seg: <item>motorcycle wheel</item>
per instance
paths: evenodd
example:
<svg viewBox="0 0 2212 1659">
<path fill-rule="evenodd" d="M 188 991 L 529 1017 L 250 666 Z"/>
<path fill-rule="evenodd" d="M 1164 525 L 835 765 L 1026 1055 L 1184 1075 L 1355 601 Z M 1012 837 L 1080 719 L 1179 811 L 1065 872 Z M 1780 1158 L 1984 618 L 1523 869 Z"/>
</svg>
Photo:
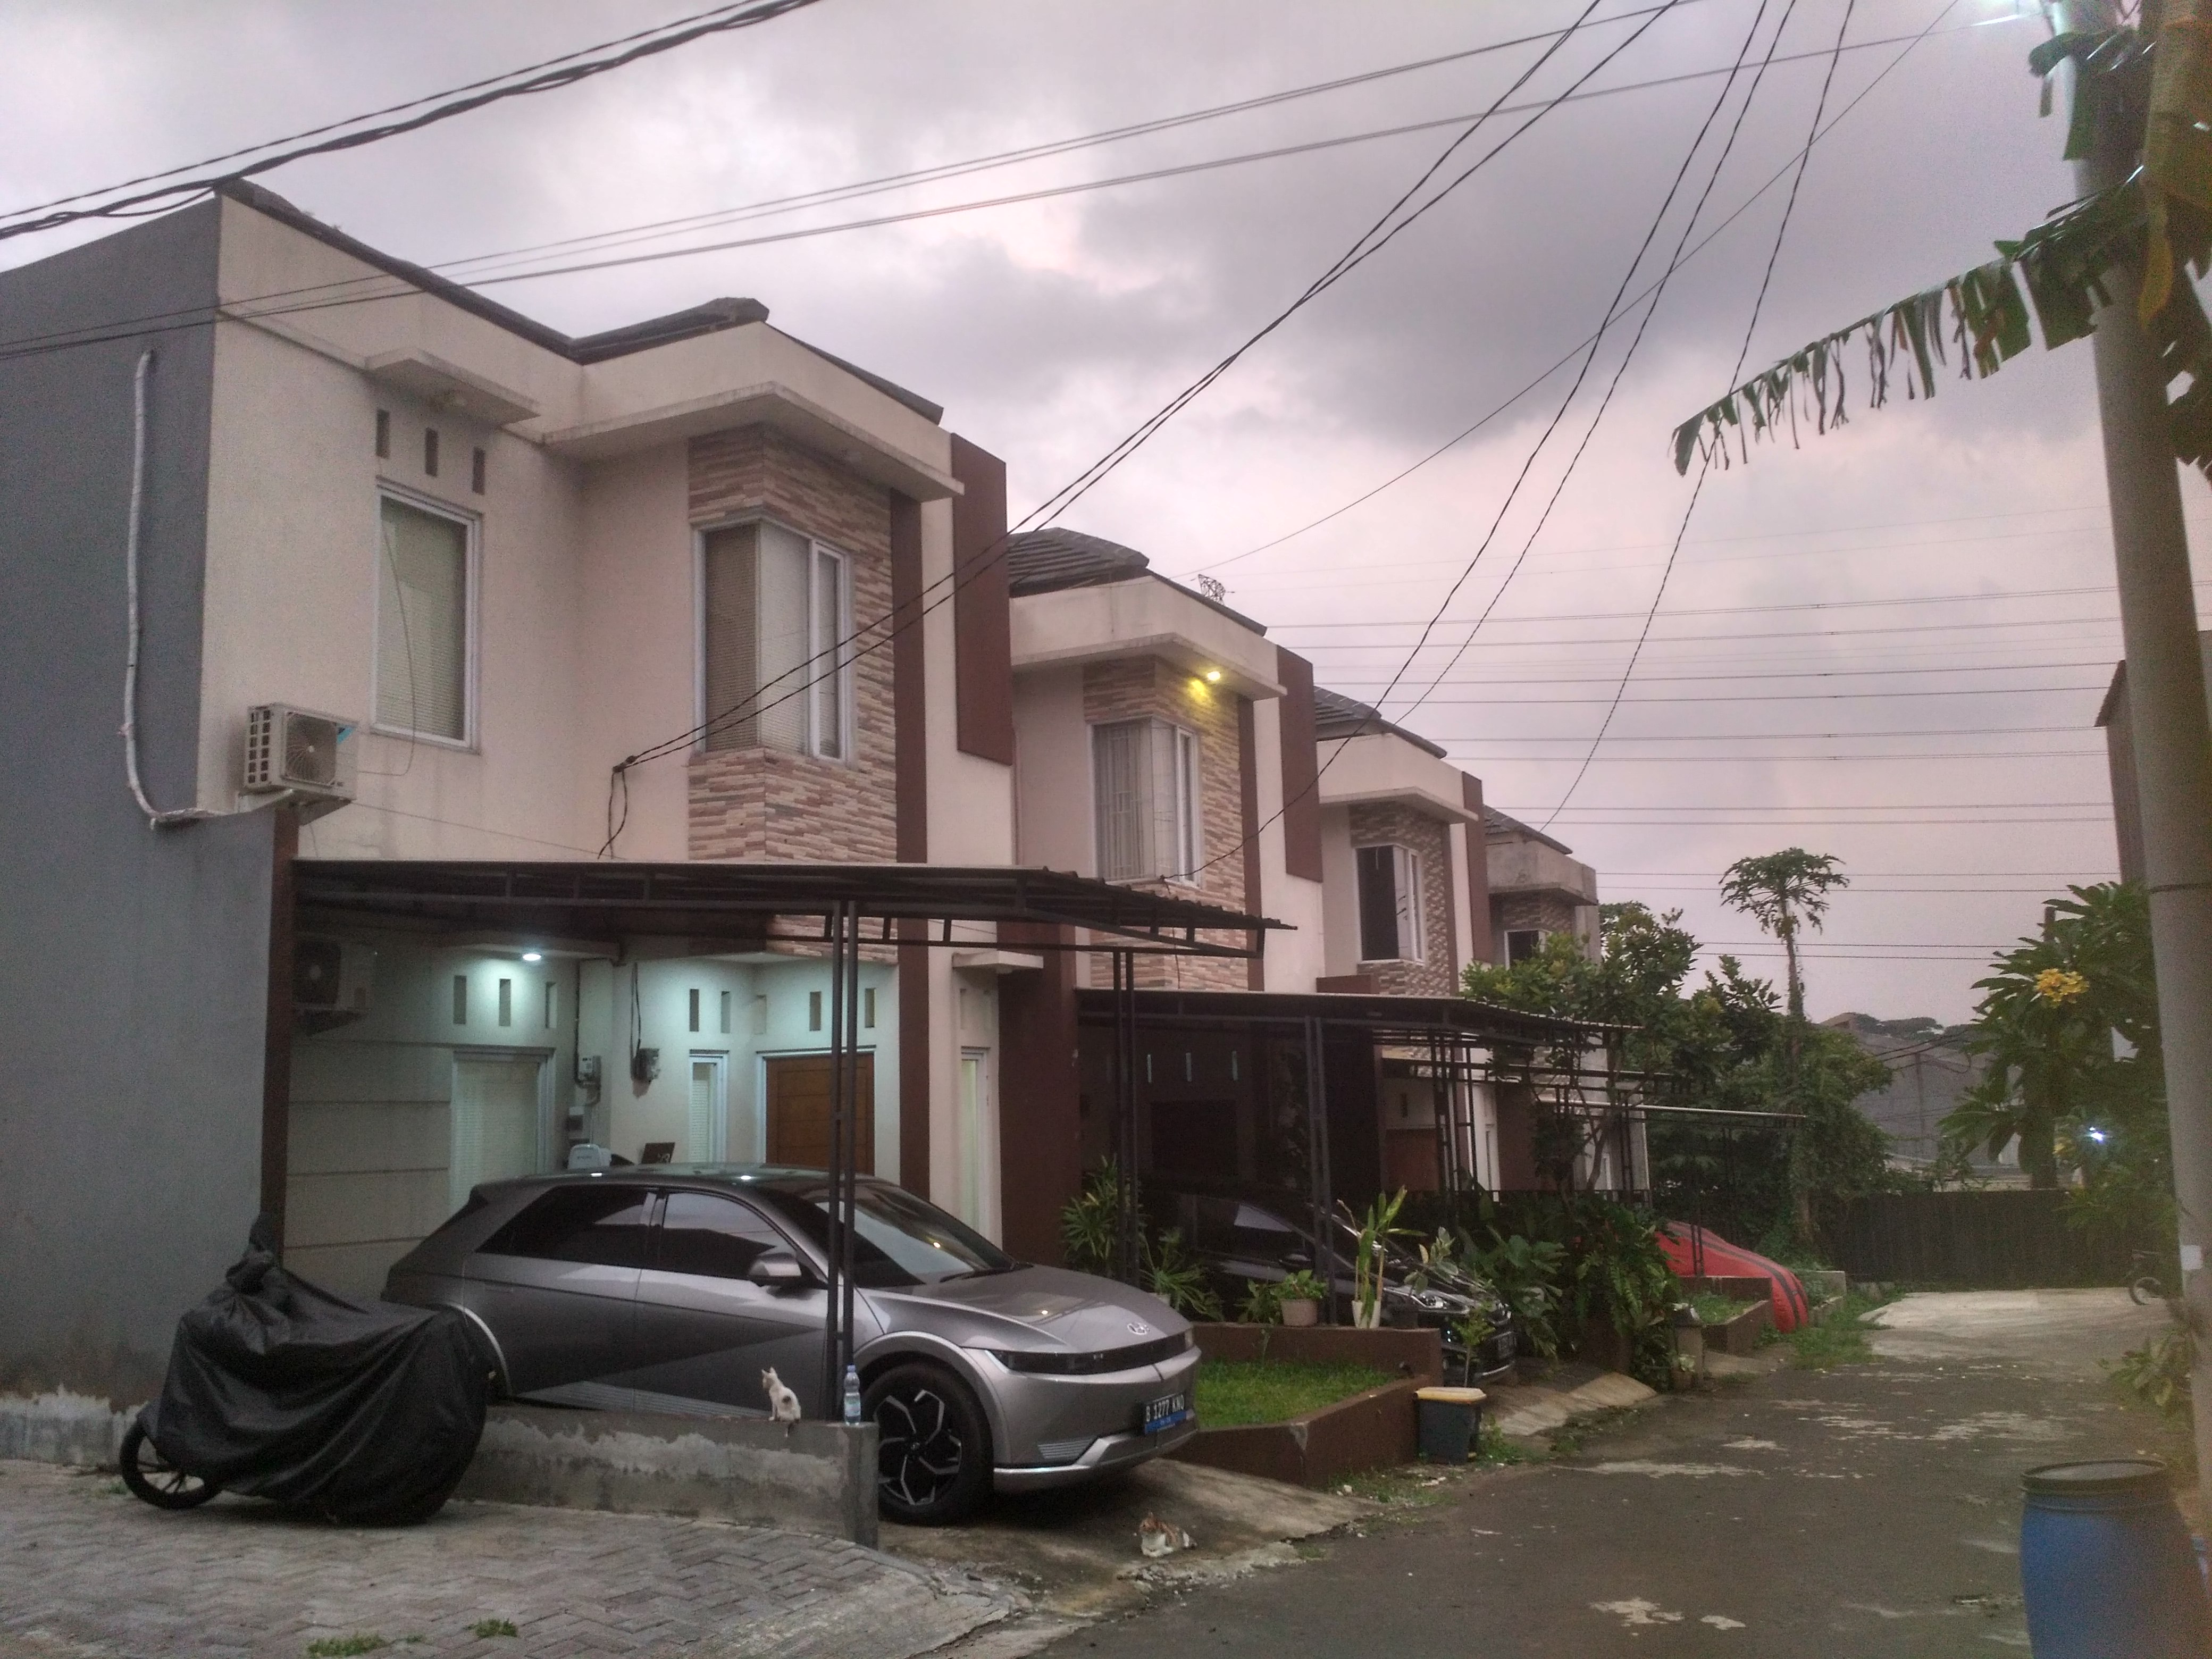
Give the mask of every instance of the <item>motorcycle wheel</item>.
<svg viewBox="0 0 2212 1659">
<path fill-rule="evenodd" d="M 132 1494 L 152 1506 L 171 1511 L 194 1509 L 213 1499 L 222 1490 L 216 1485 L 171 1466 L 153 1445 L 142 1426 L 135 1422 L 126 1432 L 118 1454 L 119 1474 Z"/>
</svg>

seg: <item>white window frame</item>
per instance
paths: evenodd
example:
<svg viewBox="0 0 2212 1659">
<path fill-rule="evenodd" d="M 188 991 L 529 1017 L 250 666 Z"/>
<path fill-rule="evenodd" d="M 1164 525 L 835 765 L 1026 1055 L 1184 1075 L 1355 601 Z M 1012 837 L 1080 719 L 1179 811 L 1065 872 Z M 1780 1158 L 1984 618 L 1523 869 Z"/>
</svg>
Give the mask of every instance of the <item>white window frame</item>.
<svg viewBox="0 0 2212 1659">
<path fill-rule="evenodd" d="M 695 754 L 708 754 L 705 726 L 720 711 L 707 708 L 705 562 L 708 538 L 714 533 L 752 524 L 770 524 L 802 540 L 807 547 L 805 580 L 807 599 L 805 633 L 809 664 L 814 659 L 820 635 L 820 562 L 825 556 L 838 565 L 842 576 L 832 639 L 836 642 L 840 720 L 836 737 L 838 753 L 825 754 L 822 732 L 823 688 L 818 683 L 805 687 L 804 754 L 830 764 L 852 765 L 856 740 L 854 653 L 852 643 L 854 558 L 843 549 L 812 536 L 775 515 L 761 512 L 748 512 L 694 526 L 692 569 L 694 672 L 694 724 L 699 730 L 693 744 Z M 756 746 L 779 753 L 792 752 L 764 743 Z"/>
<path fill-rule="evenodd" d="M 1093 867 L 1102 879 L 1126 883 L 1159 881 L 1186 887 L 1199 888 L 1204 851 L 1201 737 L 1194 731 L 1157 715 L 1139 715 L 1090 724 L 1090 783 Z M 1099 744 L 1103 732 L 1139 725 L 1148 727 L 1155 741 L 1164 739 L 1170 744 L 1171 763 L 1168 769 L 1175 793 L 1170 856 L 1163 861 L 1156 830 L 1147 836 L 1152 844 L 1147 865 L 1164 863 L 1178 867 L 1170 870 L 1153 869 L 1133 875 L 1106 875 L 1101 829 L 1097 777 Z M 1147 793 L 1146 816 L 1148 824 L 1157 825 L 1158 804 Z M 1147 765 L 1146 784 L 1148 793 L 1158 777 L 1158 769 Z"/>
<path fill-rule="evenodd" d="M 372 543 L 374 548 L 371 605 L 369 730 L 374 733 L 467 753 L 478 750 L 482 516 L 453 505 L 379 479 L 374 493 Z M 463 737 L 459 739 L 384 723 L 376 718 L 381 687 L 378 661 L 382 622 L 382 592 L 386 574 L 381 506 L 386 497 L 408 507 L 461 525 L 465 532 L 464 623 Z"/>
<path fill-rule="evenodd" d="M 1359 917 L 1362 930 L 1360 961 L 1422 963 L 1428 960 L 1425 916 L 1425 874 L 1420 853 L 1399 843 L 1372 843 L 1355 848 L 1355 884 L 1358 854 L 1387 848 L 1391 854 L 1398 951 L 1395 957 L 1371 957 L 1365 955 L 1364 897 L 1355 888 L 1355 915 Z"/>
</svg>

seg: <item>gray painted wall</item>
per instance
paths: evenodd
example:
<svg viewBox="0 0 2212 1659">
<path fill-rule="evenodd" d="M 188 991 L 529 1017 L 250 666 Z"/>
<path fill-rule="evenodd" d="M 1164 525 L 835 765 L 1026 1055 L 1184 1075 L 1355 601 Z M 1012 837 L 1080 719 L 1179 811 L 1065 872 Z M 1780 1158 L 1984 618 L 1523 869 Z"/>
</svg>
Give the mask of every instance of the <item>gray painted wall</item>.
<svg viewBox="0 0 2212 1659">
<path fill-rule="evenodd" d="M 265 813 L 152 832 L 128 793 L 118 733 L 125 644 L 125 552 L 131 456 L 132 373 L 140 350 L 155 347 L 142 578 L 144 622 L 140 710 L 143 776 L 157 805 L 187 804 L 194 796 L 217 215 L 208 204 L 0 275 L 0 1246 L 7 1291 L 0 1321 L 0 1394 L 64 1387 L 128 1402 L 157 1385 L 177 1315 L 206 1292 L 239 1250 L 258 1203 L 272 821 Z M 106 335 L 134 325 L 155 331 L 31 353 L 19 343 L 66 330 Z"/>
</svg>

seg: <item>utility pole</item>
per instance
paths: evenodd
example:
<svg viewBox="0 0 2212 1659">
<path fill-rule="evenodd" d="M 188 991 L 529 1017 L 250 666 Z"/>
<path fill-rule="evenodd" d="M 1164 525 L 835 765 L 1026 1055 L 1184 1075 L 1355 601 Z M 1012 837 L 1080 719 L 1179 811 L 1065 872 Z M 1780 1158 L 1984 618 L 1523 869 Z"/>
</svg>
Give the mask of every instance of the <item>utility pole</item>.
<svg viewBox="0 0 2212 1659">
<path fill-rule="evenodd" d="M 2204 1249 L 2212 1241 L 2212 744 L 2178 468 L 2167 427 L 2166 382 L 2136 316 L 2140 271 L 2130 271 L 2095 317 L 2094 351 L 2126 666 L 2130 717 L 2143 838 L 2179 1227 L 2181 1281 L 2191 1328 L 2198 1334 L 2194 1374 L 2195 1441 L 2199 1470 L 2212 1472 L 2212 1278 L 2204 1272 Z M 2087 195 L 2123 182 L 2138 167 L 2142 135 L 2110 108 L 2098 122 L 2093 153 L 2076 165 L 2077 188 Z M 2116 26 L 2111 0 L 2069 0 L 2066 27 L 2100 32 Z"/>
</svg>

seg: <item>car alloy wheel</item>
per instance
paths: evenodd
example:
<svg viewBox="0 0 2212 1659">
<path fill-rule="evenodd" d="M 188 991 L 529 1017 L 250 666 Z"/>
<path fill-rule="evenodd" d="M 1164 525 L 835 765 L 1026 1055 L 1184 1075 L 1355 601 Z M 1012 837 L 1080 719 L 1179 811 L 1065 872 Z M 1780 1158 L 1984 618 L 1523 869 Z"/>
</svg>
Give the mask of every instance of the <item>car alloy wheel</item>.
<svg viewBox="0 0 2212 1659">
<path fill-rule="evenodd" d="M 180 1510 L 198 1507 L 218 1495 L 220 1487 L 170 1465 L 156 1449 L 141 1425 L 134 1422 L 125 1436 L 118 1455 L 119 1472 L 127 1488 L 140 1499 L 160 1509 Z"/>
<path fill-rule="evenodd" d="M 878 1489 L 880 1509 L 894 1520 L 939 1525 L 970 1513 L 988 1492 L 991 1465 L 988 1429 L 973 1395 L 956 1376 L 936 1365 L 909 1362 L 892 1368 L 873 1379 L 866 1390 L 864 1414 L 879 1428 Z"/>
</svg>

